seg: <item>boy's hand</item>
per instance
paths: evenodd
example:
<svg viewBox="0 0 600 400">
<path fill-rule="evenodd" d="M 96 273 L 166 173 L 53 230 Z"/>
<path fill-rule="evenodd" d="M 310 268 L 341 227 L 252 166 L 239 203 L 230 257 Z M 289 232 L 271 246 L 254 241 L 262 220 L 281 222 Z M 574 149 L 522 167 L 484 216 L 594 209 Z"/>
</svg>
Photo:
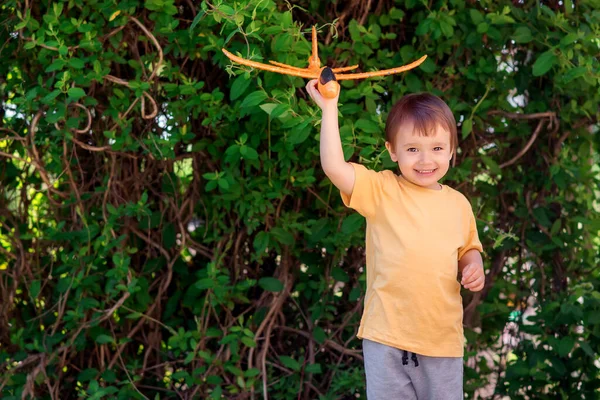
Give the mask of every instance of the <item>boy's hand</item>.
<svg viewBox="0 0 600 400">
<path fill-rule="evenodd" d="M 337 105 L 339 97 L 339 92 L 336 97 L 332 99 L 328 99 L 322 96 L 320 92 L 317 90 L 317 86 L 318 80 L 314 79 L 310 80 L 306 86 L 306 90 L 315 103 L 320 107 L 322 111 L 329 108 L 335 108 Z"/>
<path fill-rule="evenodd" d="M 476 263 L 470 263 L 464 267 L 462 274 L 461 284 L 467 289 L 476 292 L 482 290 L 484 286 L 485 282 L 485 276 L 482 264 Z"/>
</svg>

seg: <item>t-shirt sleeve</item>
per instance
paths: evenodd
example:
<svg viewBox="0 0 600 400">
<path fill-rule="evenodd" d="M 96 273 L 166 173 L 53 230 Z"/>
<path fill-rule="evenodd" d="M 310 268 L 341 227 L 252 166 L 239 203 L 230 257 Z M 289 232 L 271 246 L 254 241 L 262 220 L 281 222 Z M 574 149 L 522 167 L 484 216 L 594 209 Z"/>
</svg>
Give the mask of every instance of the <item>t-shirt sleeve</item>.
<svg viewBox="0 0 600 400">
<path fill-rule="evenodd" d="M 458 261 L 463 257 L 465 253 L 472 249 L 475 249 L 482 253 L 483 249 L 481 243 L 479 239 L 478 234 L 475 218 L 472 210 L 469 203 L 468 209 L 466 213 L 468 216 L 468 227 L 465 231 L 465 236 L 466 238 L 464 247 L 459 248 L 458 255 Z"/>
<path fill-rule="evenodd" d="M 384 178 L 383 173 L 370 170 L 360 164 L 350 163 L 354 168 L 355 176 L 354 188 L 351 195 L 347 195 L 341 192 L 342 200 L 345 206 L 354 209 L 366 218 L 374 216 L 380 202 L 383 192 L 383 182 Z"/>
</svg>

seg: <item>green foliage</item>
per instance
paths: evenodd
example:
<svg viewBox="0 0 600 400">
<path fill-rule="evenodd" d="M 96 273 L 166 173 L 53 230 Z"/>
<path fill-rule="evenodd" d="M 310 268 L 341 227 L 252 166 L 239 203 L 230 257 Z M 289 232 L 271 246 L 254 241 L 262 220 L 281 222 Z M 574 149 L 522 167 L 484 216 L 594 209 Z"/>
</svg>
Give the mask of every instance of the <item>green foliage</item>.
<svg viewBox="0 0 600 400">
<path fill-rule="evenodd" d="M 259 61 L 274 60 L 303 68 L 310 53 L 310 25 L 319 27 L 321 61 L 340 66 L 359 64 L 362 71 L 396 67 L 427 54 L 429 59 L 415 71 L 383 78 L 341 82 L 340 131 L 345 156 L 375 169 L 395 168 L 384 148 L 383 126 L 390 106 L 405 93 L 430 90 L 450 104 L 459 124 L 459 150 L 446 182 L 467 194 L 472 202 L 486 253 L 487 284 L 481 295 L 464 294 L 467 344 L 465 378 L 467 396 L 543 399 L 597 398 L 600 344 L 599 187 L 600 13 L 597 1 L 525 2 L 460 0 L 375 2 L 366 10 L 362 2 L 241 0 L 236 2 L 177 2 L 166 0 L 20 2 L 7 0 L 0 7 L 1 30 L 0 107 L 0 277 L 3 307 L 0 322 L 0 360 L 4 373 L 0 387 L 3 399 L 75 397 L 101 399 L 262 397 L 265 389 L 273 399 L 336 399 L 365 393 L 359 340 L 355 338 L 364 292 L 364 219 L 343 207 L 338 193 L 319 168 L 319 111 L 304 92 L 305 80 L 232 65 L 220 48 Z"/>
</svg>

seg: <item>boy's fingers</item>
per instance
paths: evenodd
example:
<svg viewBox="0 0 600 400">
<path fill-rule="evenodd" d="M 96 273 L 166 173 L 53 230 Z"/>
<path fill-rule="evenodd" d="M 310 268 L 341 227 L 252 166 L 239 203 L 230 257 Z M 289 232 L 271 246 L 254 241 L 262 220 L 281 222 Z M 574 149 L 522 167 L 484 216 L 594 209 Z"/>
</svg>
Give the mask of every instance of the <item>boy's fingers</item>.
<svg viewBox="0 0 600 400">
<path fill-rule="evenodd" d="M 479 279 L 482 275 L 476 271 L 464 279 L 464 282 L 467 283 L 471 283 Z"/>
<path fill-rule="evenodd" d="M 476 292 L 482 290 L 485 285 L 485 279 L 483 278 L 484 279 L 478 280 L 478 283 L 476 283 L 472 284 L 469 290 Z"/>
<path fill-rule="evenodd" d="M 468 284 L 464 285 L 464 287 L 472 291 L 478 291 L 482 289 L 484 285 L 485 281 L 485 278 L 483 277 L 479 277 L 474 281 Z"/>
<path fill-rule="evenodd" d="M 468 264 L 463 271 L 461 282 L 464 284 L 474 273 L 475 272 L 475 268 L 473 268 L 473 264 Z"/>
<path fill-rule="evenodd" d="M 306 89 L 310 96 L 316 101 L 319 99 L 320 95 L 317 88 L 317 82 L 316 80 L 312 80 L 307 84 Z"/>
<path fill-rule="evenodd" d="M 475 286 L 479 283 L 481 278 L 477 277 L 465 283 L 465 287 L 469 287 L 470 288 Z"/>
<path fill-rule="evenodd" d="M 463 272 L 464 277 L 465 276 L 468 276 L 475 272 L 475 265 L 473 264 L 468 264 L 465 268 Z"/>
<path fill-rule="evenodd" d="M 313 97 L 312 89 L 310 85 L 310 84 L 311 83 L 307 84 L 306 89 L 307 93 L 312 97 Z"/>
</svg>

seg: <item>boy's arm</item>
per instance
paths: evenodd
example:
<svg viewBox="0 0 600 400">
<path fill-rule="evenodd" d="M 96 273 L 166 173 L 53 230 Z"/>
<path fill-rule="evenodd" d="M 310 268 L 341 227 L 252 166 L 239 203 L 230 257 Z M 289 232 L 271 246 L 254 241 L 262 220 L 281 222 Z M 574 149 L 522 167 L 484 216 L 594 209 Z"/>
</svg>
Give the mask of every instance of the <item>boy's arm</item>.
<svg viewBox="0 0 600 400">
<path fill-rule="evenodd" d="M 465 253 L 458 263 L 458 269 L 462 276 L 461 283 L 465 288 L 475 292 L 483 289 L 485 282 L 485 274 L 483 268 L 483 262 L 480 251 L 476 249 L 471 249 Z"/>
<path fill-rule="evenodd" d="M 322 108 L 322 119 L 320 137 L 320 155 L 321 165 L 325 173 L 336 187 L 343 193 L 349 196 L 352 194 L 355 180 L 355 175 L 354 168 L 348 163 L 344 159 L 339 130 L 338 121 L 338 113 L 337 104 L 327 107 Z"/>
<path fill-rule="evenodd" d="M 333 99 L 324 98 L 317 90 L 317 79 L 308 82 L 306 89 L 309 95 L 322 110 L 322 117 L 320 139 L 320 155 L 321 165 L 325 173 L 336 187 L 344 194 L 349 196 L 352 194 L 355 180 L 354 167 L 345 161 L 341 144 L 338 122 L 338 110 L 337 105 L 339 94 Z"/>
<path fill-rule="evenodd" d="M 464 267 L 465 267 L 469 264 L 475 263 L 476 264 L 483 265 L 483 262 L 481 254 L 477 249 L 472 249 L 468 251 L 467 251 L 459 261 L 458 264 L 458 268 L 460 273 L 462 274 L 463 272 Z"/>
</svg>

